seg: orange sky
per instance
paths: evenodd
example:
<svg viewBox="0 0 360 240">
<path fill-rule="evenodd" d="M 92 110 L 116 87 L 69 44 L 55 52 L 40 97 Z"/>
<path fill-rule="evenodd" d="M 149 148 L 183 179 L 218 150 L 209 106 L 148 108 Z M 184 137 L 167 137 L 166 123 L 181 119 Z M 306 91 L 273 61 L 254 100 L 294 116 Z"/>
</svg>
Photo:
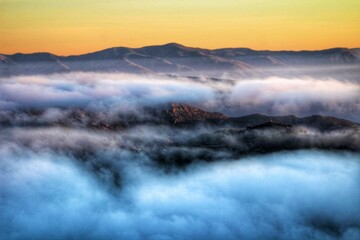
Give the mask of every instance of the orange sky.
<svg viewBox="0 0 360 240">
<path fill-rule="evenodd" d="M 169 42 L 176 42 L 189 46 L 209 48 L 234 47 L 247 47 L 255 49 L 281 50 L 286 49 L 296 50 L 305 49 L 322 49 L 334 47 L 360 47 L 360 0 L 303 0 L 299 1 L 279 0 L 127 0 L 0 0 L 0 52 L 7 54 L 18 52 L 23 52 L 27 53 L 44 51 L 64 55 L 85 53 L 116 46 L 140 47 L 146 45 L 163 44 Z"/>
</svg>

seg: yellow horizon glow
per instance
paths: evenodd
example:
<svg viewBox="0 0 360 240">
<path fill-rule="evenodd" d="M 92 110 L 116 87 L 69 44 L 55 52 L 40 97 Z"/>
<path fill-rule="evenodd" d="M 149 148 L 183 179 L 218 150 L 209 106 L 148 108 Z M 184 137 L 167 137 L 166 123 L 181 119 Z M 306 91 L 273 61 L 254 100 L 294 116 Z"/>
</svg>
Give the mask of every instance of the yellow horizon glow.
<svg viewBox="0 0 360 240">
<path fill-rule="evenodd" d="M 80 54 L 117 46 L 134 47 L 140 47 L 150 45 L 158 45 L 170 42 L 177 42 L 187 46 L 213 49 L 227 47 L 246 47 L 254 49 L 283 50 L 311 50 L 338 47 L 356 48 L 360 46 L 360 0 L 303 0 L 299 1 L 277 0 L 130 0 L 0 0 L 0 53 L 11 54 L 18 52 L 28 53 L 35 52 L 49 52 L 62 55 Z"/>
</svg>

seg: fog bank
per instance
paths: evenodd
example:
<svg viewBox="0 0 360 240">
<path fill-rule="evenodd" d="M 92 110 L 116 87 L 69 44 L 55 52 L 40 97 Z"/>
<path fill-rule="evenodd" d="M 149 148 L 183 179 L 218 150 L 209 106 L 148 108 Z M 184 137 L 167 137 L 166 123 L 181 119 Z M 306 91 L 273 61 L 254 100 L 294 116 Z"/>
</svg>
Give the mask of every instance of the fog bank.
<svg viewBox="0 0 360 240">
<path fill-rule="evenodd" d="M 316 79 L 307 77 L 299 78 L 287 78 L 271 77 L 264 79 L 243 79 L 227 81 L 216 81 L 205 78 L 192 79 L 150 75 L 136 75 L 116 73 L 89 73 L 75 72 L 65 74 L 22 76 L 0 78 L 0 110 L 6 110 L 28 108 L 74 107 L 78 106 L 105 111 L 133 111 L 145 105 L 154 105 L 172 102 L 184 102 L 211 111 L 219 111 L 232 116 L 240 116 L 255 113 L 261 113 L 271 115 L 287 115 L 292 114 L 302 116 L 314 114 L 330 115 L 360 122 L 360 117 L 356 113 L 360 111 L 360 86 L 358 82 L 351 82 L 345 79 Z"/>
<path fill-rule="evenodd" d="M 1 193 L 1 207 L 0 211 L 1 227 L 0 236 L 4 239 L 62 239 L 66 238 L 99 239 L 119 238 L 132 239 L 302 239 L 356 239 L 360 237 L 360 168 L 359 155 L 342 152 L 297 151 L 249 157 L 236 161 L 228 161 L 210 164 L 197 164 L 177 174 L 168 174 L 134 162 L 132 158 L 112 159 L 126 162 L 122 167 L 123 187 L 109 190 L 81 164 L 70 157 L 49 152 L 37 153 L 30 151 L 15 151 L 3 148 L 1 152 L 0 171 Z"/>
</svg>

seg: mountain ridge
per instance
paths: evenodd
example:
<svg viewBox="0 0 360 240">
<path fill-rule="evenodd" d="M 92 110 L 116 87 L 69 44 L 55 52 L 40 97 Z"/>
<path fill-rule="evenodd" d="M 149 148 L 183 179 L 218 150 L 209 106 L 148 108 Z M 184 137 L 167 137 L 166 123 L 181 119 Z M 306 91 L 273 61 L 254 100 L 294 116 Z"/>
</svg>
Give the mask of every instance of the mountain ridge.
<svg viewBox="0 0 360 240">
<path fill-rule="evenodd" d="M 356 51 L 360 50 L 360 47 L 355 48 L 341 47 L 334 47 L 321 49 L 311 50 L 304 49 L 298 50 L 275 50 L 259 49 L 255 49 L 244 47 L 231 47 L 211 48 L 193 47 L 174 42 L 169 42 L 169 43 L 153 45 L 148 45 L 140 47 L 132 47 L 120 46 L 110 47 L 93 51 L 88 52 L 79 54 L 75 54 L 63 55 L 45 51 L 32 52 L 30 53 L 18 52 L 10 54 L 6 54 L 0 53 L 0 55 L 5 56 L 11 56 L 19 54 L 23 55 L 42 54 L 50 54 L 61 58 L 81 56 L 94 53 L 98 53 L 104 51 L 115 49 L 127 49 L 138 50 L 151 47 L 157 47 L 176 46 L 182 48 L 198 50 L 214 51 L 221 50 L 244 50 L 256 52 L 288 52 L 292 53 L 309 52 L 320 52 L 336 50 L 343 50 Z"/>
<path fill-rule="evenodd" d="M 74 108 L 58 109 L 57 115 L 62 116 L 55 120 L 51 120 L 47 117 L 49 113 L 40 109 L 31 109 L 19 111 L 8 112 L 2 116 L 0 113 L 0 126 L 44 126 L 48 125 L 71 126 L 108 130 L 124 129 L 138 125 L 147 124 L 162 124 L 184 128 L 191 128 L 201 125 L 213 128 L 248 128 L 265 124 L 266 125 L 279 124 L 295 126 L 303 126 L 323 131 L 350 130 L 360 131 L 360 124 L 355 122 L 330 116 L 314 115 L 302 117 L 298 117 L 294 115 L 278 116 L 269 116 L 261 114 L 253 114 L 237 117 L 233 117 L 227 116 L 219 112 L 209 112 L 196 107 L 181 103 L 170 103 L 168 104 L 150 107 L 144 107 L 143 110 L 135 115 L 124 115 L 120 114 L 108 116 L 104 113 L 98 113 L 81 108 Z M 12 119 L 25 119 L 16 122 Z"/>
<path fill-rule="evenodd" d="M 354 66 L 353 72 L 354 78 L 360 71 L 360 49 L 336 48 L 312 51 L 282 51 L 254 50 L 247 48 L 228 48 L 214 49 L 194 48 L 175 43 L 149 46 L 138 48 L 116 47 L 79 55 L 59 56 L 51 53 L 41 52 L 28 54 L 18 53 L 10 55 L 0 54 L 0 76 L 65 73 L 70 72 L 120 72 L 138 74 L 158 74 L 163 75 L 176 74 L 180 76 L 219 78 L 226 76 L 233 78 L 243 78 L 268 77 L 278 73 L 274 73 L 273 69 L 292 71 L 290 76 L 304 73 L 302 68 L 307 67 L 328 68 L 328 66 Z M 307 75 L 317 76 L 323 72 L 314 73 L 312 69 Z M 336 72 L 329 74 L 349 74 L 348 71 Z M 299 72 L 292 72 L 297 68 Z"/>
</svg>

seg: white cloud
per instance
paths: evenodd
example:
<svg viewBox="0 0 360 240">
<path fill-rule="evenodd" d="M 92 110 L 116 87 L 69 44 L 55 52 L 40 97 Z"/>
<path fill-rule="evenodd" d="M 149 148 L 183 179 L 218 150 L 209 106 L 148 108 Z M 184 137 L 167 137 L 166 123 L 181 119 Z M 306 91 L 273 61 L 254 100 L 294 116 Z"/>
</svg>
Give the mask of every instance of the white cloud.
<svg viewBox="0 0 360 240">
<path fill-rule="evenodd" d="M 139 106 L 160 104 L 170 102 L 182 102 L 194 105 L 212 111 L 220 111 L 235 116 L 256 113 L 276 115 L 306 115 L 319 114 L 330 115 L 360 121 L 360 117 L 356 113 L 360 111 L 360 85 L 356 83 L 333 79 L 323 80 L 309 79 L 288 79 L 275 77 L 259 80 L 254 79 L 234 81 L 233 85 L 226 82 L 214 82 L 205 80 L 195 81 L 183 78 L 179 79 L 160 76 L 100 73 L 78 73 L 30 76 L 22 76 L 0 79 L 0 109 L 12 109 L 22 107 L 52 107 L 85 106 L 109 110 L 120 109 L 127 111 Z"/>
</svg>

